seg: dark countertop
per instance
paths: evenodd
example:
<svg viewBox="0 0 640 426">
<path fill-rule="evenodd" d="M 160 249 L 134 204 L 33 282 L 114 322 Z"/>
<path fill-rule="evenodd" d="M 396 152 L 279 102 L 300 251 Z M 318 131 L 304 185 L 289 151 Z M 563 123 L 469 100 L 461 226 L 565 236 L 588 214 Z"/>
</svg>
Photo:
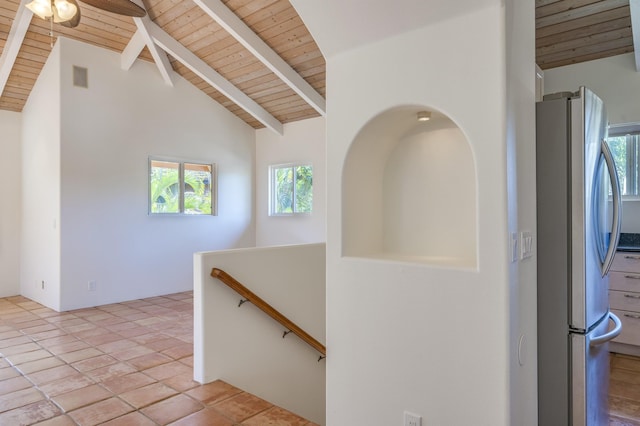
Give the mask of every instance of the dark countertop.
<svg viewBox="0 0 640 426">
<path fill-rule="evenodd" d="M 632 251 L 636 252 L 640 251 L 640 233 L 621 233 L 620 238 L 617 249 L 619 251 Z"/>
</svg>

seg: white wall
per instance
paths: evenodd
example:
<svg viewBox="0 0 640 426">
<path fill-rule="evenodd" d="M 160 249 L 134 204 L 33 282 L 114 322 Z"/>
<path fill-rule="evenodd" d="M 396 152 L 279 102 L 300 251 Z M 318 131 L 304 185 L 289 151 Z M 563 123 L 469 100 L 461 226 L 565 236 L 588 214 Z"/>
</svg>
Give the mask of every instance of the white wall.
<svg viewBox="0 0 640 426">
<path fill-rule="evenodd" d="M 22 170 L 21 159 L 21 133 L 22 115 L 16 112 L 0 111 L 0 149 L 2 153 L 0 157 L 0 194 L 2 194 L 2 206 L 0 210 L 0 297 L 12 296 L 20 293 L 20 253 L 21 195 Z"/>
<path fill-rule="evenodd" d="M 325 338 L 325 244 L 311 244 L 197 253 L 194 258 L 194 379 L 202 383 L 220 379 L 317 423 L 325 425 L 325 361 L 318 362 L 319 353 L 294 335 L 282 339 L 283 327 L 251 304 L 246 302 L 238 309 L 239 295 L 210 275 L 213 266 L 224 270 L 324 345 Z"/>
<path fill-rule="evenodd" d="M 610 124 L 640 123 L 640 73 L 636 71 L 634 53 L 626 54 L 552 69 L 544 70 L 544 89 L 546 94 L 562 91 L 575 91 L 582 85 L 590 88 L 605 102 Z M 640 201 L 623 201 L 623 215 L 622 232 L 640 233 Z"/>
<path fill-rule="evenodd" d="M 535 363 L 535 344 L 526 352 L 529 357 L 525 377 L 512 380 L 514 351 L 512 333 L 510 321 L 519 314 L 511 294 L 519 276 L 510 274 L 508 259 L 508 208 L 507 168 L 515 167 L 515 157 L 508 158 L 508 125 L 521 126 L 522 115 L 533 107 L 521 105 L 515 118 L 506 116 L 508 105 L 532 103 L 533 81 L 523 86 L 520 80 L 507 85 L 507 80 L 522 64 L 505 62 L 507 55 L 523 41 L 519 40 L 507 48 L 507 12 L 513 13 L 515 2 L 507 10 L 501 1 L 456 3 L 470 8 L 452 15 L 437 15 L 445 2 L 432 1 L 434 13 L 425 18 L 425 27 L 327 57 L 328 114 L 327 119 L 328 230 L 327 235 L 327 343 L 330 353 L 327 363 L 327 423 L 334 425 L 356 424 L 379 425 L 401 424 L 404 409 L 423 415 L 425 424 L 450 425 L 535 425 L 535 381 L 531 376 Z M 423 105 L 443 112 L 459 125 L 471 145 L 476 166 L 478 209 L 477 221 L 479 258 L 477 271 L 342 257 L 342 166 L 351 142 L 369 119 L 397 105 Z M 313 34 L 331 34 L 335 22 L 322 20 L 328 10 L 341 11 L 338 0 L 314 7 L 311 2 L 293 1 Z M 390 22 L 398 14 L 417 13 L 414 1 L 384 2 Z M 534 327 L 535 298 L 521 320 L 525 329 Z M 530 121 L 515 137 L 532 130 Z M 527 59 L 533 79 L 533 55 Z M 522 140 L 523 144 L 531 143 L 531 134 Z M 367 10 L 365 2 L 358 2 L 362 10 Z M 532 10 L 524 13 L 533 21 Z M 524 404 L 514 408 L 514 399 Z"/>
<path fill-rule="evenodd" d="M 508 232 L 518 234 L 522 231 L 527 231 L 536 236 L 536 176 L 535 153 L 535 104 L 536 86 L 535 68 L 534 3 L 515 0 L 505 1 L 507 76 L 507 117 L 506 134 L 507 154 Z M 537 425 L 537 260 L 535 256 L 509 263 L 509 327 L 510 409 L 511 425 Z M 534 254 L 536 242 L 534 237 L 533 246 Z"/>
<path fill-rule="evenodd" d="M 453 123 L 445 122 L 440 129 L 433 118 L 434 129 L 426 131 L 417 131 L 402 138 L 389 156 L 384 175 L 383 190 L 386 199 L 382 209 L 384 217 L 384 248 L 392 253 L 419 254 L 426 257 L 433 256 L 454 257 L 471 266 L 476 266 L 477 257 L 475 235 L 476 201 L 475 168 L 470 147 L 461 131 Z"/>
<path fill-rule="evenodd" d="M 369 1 L 364 2 L 332 0 L 319 2 L 300 0 L 293 0 L 292 4 L 304 21 L 326 58 L 332 57 L 354 48 L 428 25 L 482 9 L 494 3 L 494 0 L 457 1 L 439 0 L 423 1 L 419 0 Z"/>
<path fill-rule="evenodd" d="M 621 232 L 626 233 L 640 233 L 640 201 L 634 200 L 625 201 L 623 203 L 623 208 Z"/>
<path fill-rule="evenodd" d="M 61 310 L 60 298 L 61 288 L 60 273 L 61 269 L 60 234 L 61 155 L 60 148 L 61 120 L 60 87 L 60 43 L 56 43 L 23 109 L 22 134 L 22 203 L 20 294 L 56 310 Z"/>
<path fill-rule="evenodd" d="M 607 111 L 610 123 L 615 124 L 640 122 L 640 104 L 637 100 L 640 92 L 640 74 L 635 69 L 634 53 L 625 54 L 582 63 L 544 70 L 544 90 L 545 94 L 553 93 L 561 91 L 576 91 L 582 85 L 591 89 L 604 101 Z"/>
<path fill-rule="evenodd" d="M 326 145 L 325 118 L 319 117 L 285 124 L 283 137 L 268 129 L 256 130 L 256 246 L 326 242 Z M 309 164 L 313 165 L 313 212 L 309 215 L 279 216 L 269 216 L 269 166 L 288 163 Z"/>
<path fill-rule="evenodd" d="M 342 186 L 343 211 L 342 254 L 347 256 L 391 258 L 473 268 L 477 268 L 476 215 L 476 171 L 472 151 L 462 131 L 450 120 L 435 111 L 429 122 L 417 122 L 417 115 L 424 107 L 415 105 L 391 109 L 376 117 L 363 128 L 352 143 L 343 169 Z"/>
<path fill-rule="evenodd" d="M 175 87 L 165 86 L 154 64 L 139 61 L 128 71 L 120 70 L 120 54 L 59 37 L 56 48 L 59 53 L 59 107 L 47 95 L 32 94 L 29 103 L 36 106 L 52 103 L 60 109 L 59 158 L 51 157 L 49 163 L 58 169 L 58 184 L 60 211 L 60 309 L 65 310 L 189 290 L 193 287 L 192 256 L 197 251 L 255 245 L 254 204 L 254 130 L 180 77 L 175 78 Z M 148 215 L 148 156 L 159 156 L 218 163 L 218 217 L 160 217 Z M 88 88 L 72 87 L 72 65 L 88 68 Z M 30 253 L 25 259 L 26 266 L 33 267 L 41 257 Z M 30 233 L 24 238 L 31 247 L 38 242 L 39 233 Z M 96 291 L 88 291 L 88 281 L 96 281 Z M 25 279 L 22 287 L 29 288 L 34 280 Z"/>
</svg>

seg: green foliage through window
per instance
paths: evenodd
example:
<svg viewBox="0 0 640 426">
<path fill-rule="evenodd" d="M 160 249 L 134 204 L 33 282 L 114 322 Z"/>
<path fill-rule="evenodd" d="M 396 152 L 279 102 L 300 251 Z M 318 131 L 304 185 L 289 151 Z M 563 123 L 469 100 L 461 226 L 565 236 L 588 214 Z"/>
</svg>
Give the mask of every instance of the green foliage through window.
<svg viewBox="0 0 640 426">
<path fill-rule="evenodd" d="M 213 174 L 213 165 L 209 164 L 187 163 L 174 161 L 156 160 L 150 160 L 149 168 L 150 204 L 150 214 L 173 214 L 182 213 L 192 215 L 210 215 L 215 214 L 213 207 L 214 193 Z"/>
<path fill-rule="evenodd" d="M 312 209 L 313 194 L 312 190 L 313 180 L 313 173 L 312 166 L 308 165 L 294 165 L 292 166 L 273 166 L 270 168 L 271 174 L 271 207 L 270 212 L 274 215 L 283 215 L 299 213 L 311 213 Z"/>
<path fill-rule="evenodd" d="M 610 136 L 607 140 L 614 159 L 623 197 L 624 196 L 636 197 L 640 195 L 640 177 L 638 161 L 640 157 L 640 136 L 637 132 Z"/>
</svg>

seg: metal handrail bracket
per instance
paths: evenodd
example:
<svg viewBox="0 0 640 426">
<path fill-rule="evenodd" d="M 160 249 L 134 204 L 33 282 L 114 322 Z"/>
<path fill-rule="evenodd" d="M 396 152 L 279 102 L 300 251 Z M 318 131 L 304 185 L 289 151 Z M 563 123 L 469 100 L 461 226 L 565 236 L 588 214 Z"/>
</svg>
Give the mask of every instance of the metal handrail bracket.
<svg viewBox="0 0 640 426">
<path fill-rule="evenodd" d="M 320 353 L 319 361 L 326 358 L 326 348 L 318 341 L 258 296 L 241 283 L 224 271 L 218 268 L 213 268 L 211 272 L 211 276 L 216 278 L 239 294 L 243 298 L 237 307 L 248 301 L 285 327 L 283 338 L 289 333 L 293 333 Z"/>
</svg>

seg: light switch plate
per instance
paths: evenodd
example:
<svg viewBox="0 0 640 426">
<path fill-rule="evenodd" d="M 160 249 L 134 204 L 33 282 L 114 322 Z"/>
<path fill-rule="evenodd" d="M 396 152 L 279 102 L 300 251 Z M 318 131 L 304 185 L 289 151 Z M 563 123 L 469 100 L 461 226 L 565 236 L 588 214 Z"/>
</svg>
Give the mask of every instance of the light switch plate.
<svg viewBox="0 0 640 426">
<path fill-rule="evenodd" d="M 522 231 L 520 234 L 520 254 L 521 252 L 520 258 L 523 259 L 533 256 L 533 237 L 531 231 Z"/>
<path fill-rule="evenodd" d="M 512 262 L 516 262 L 519 258 L 519 250 L 518 237 L 518 233 L 514 232 L 510 234 L 510 261 Z"/>
<path fill-rule="evenodd" d="M 422 424 L 422 417 L 416 414 L 405 411 L 404 414 L 404 421 L 403 425 L 406 426 L 421 426 Z"/>
</svg>

